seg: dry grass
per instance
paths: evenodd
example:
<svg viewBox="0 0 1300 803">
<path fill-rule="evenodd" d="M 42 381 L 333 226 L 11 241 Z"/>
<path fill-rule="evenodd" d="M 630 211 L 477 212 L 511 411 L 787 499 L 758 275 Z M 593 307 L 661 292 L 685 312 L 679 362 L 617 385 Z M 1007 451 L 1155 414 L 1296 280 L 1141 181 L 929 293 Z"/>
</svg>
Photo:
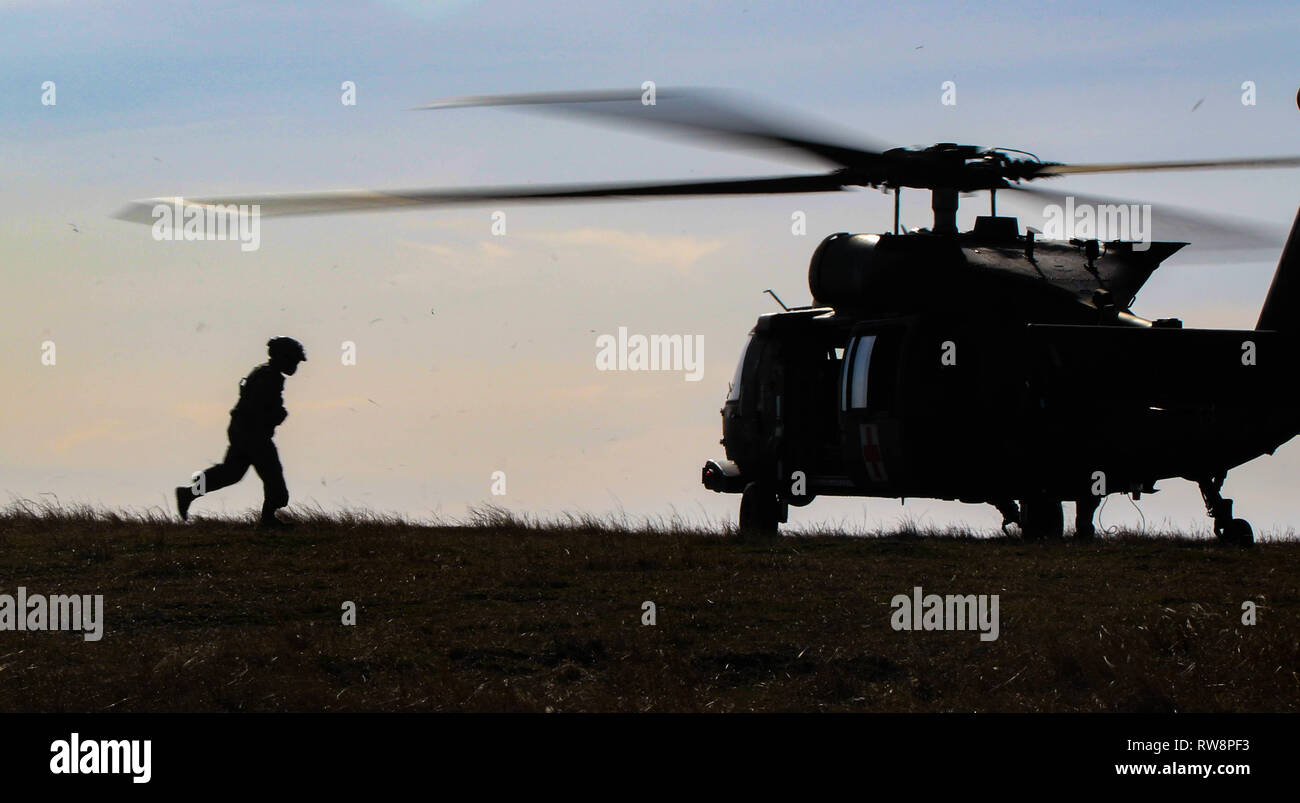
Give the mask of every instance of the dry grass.
<svg viewBox="0 0 1300 803">
<path fill-rule="evenodd" d="M 721 523 L 573 516 L 544 522 L 485 506 L 461 521 L 421 522 L 370 512 L 297 511 L 298 528 L 288 533 L 258 533 L 247 520 L 202 520 L 183 526 L 158 509 L 126 513 L 18 501 L 0 515 L 0 592 L 105 594 L 106 635 L 101 642 L 84 642 L 79 634 L 0 632 L 0 710 L 13 711 L 546 711 L 1300 711 L 1300 543 L 1281 540 L 1244 551 L 1164 532 L 1157 537 L 1112 536 L 1090 544 L 1040 544 L 910 528 L 876 537 L 843 537 L 831 526 L 767 544 L 738 543 Z M 1000 594 L 1001 638 L 986 644 L 973 632 L 894 632 L 890 627 L 890 598 L 919 584 L 929 593 Z M 1258 602 L 1258 626 L 1241 625 L 1241 603 Z M 645 599 L 658 605 L 657 627 L 639 624 Z M 339 623 L 345 599 L 360 608 L 355 628 Z"/>
</svg>

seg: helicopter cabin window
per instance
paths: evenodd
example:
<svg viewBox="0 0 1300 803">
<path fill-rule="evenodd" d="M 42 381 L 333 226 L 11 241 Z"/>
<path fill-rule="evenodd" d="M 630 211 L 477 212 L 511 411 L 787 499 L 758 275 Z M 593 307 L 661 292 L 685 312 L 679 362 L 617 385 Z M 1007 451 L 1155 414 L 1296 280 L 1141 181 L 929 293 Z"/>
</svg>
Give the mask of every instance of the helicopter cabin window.
<svg viewBox="0 0 1300 803">
<path fill-rule="evenodd" d="M 752 335 L 746 339 L 740 354 L 734 376 L 730 385 L 727 397 L 727 401 L 734 401 L 740 399 L 742 378 L 746 359 L 752 339 Z"/>
<path fill-rule="evenodd" d="M 866 409 L 868 397 L 868 381 L 872 356 L 875 349 L 876 335 L 867 335 L 855 338 L 851 341 L 843 375 L 841 410 Z"/>
</svg>

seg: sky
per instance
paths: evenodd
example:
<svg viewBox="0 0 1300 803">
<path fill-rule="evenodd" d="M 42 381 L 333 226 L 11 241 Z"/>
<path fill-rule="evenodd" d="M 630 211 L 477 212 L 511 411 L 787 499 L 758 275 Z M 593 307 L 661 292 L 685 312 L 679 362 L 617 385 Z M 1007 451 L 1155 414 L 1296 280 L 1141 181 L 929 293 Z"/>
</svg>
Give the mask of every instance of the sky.
<svg viewBox="0 0 1300 803">
<path fill-rule="evenodd" d="M 807 260 L 822 237 L 838 231 L 886 231 L 893 206 L 881 193 L 502 206 L 263 220 L 259 250 L 243 252 L 235 242 L 155 242 L 148 228 L 111 217 L 130 199 L 346 188 L 443 187 L 782 174 L 812 166 L 793 158 L 721 151 L 587 123 L 497 109 L 411 110 L 454 95 L 570 89 L 711 86 L 737 89 L 830 127 L 899 146 L 952 142 L 1023 148 L 1050 160 L 1074 162 L 1281 155 L 1297 152 L 1300 12 L 1293 3 L 1222 4 L 1076 3 L 977 4 L 488 2 L 154 3 L 0 2 L 0 399 L 0 494 L 133 509 L 170 505 L 170 489 L 220 457 L 239 379 L 264 358 L 265 340 L 286 333 L 305 343 L 310 359 L 285 385 L 289 418 L 276 435 L 294 503 L 452 517 L 487 502 L 542 516 L 574 511 L 734 521 L 738 497 L 710 493 L 698 483 L 701 464 L 722 454 L 719 410 L 748 328 L 775 304 L 761 292 L 772 287 L 788 304 L 808 303 Z M 1252 328 L 1282 244 L 1231 264 L 1202 264 L 1193 246 L 1167 262 L 1140 293 L 1133 311 L 1201 327 Z M 1054 186 L 1255 219 L 1285 232 L 1300 201 L 1294 170 L 1076 177 Z M 791 523 L 873 528 L 903 522 L 995 529 L 1001 519 L 991 507 L 923 500 L 823 499 L 791 512 Z M 1224 491 L 1262 535 L 1300 528 L 1295 493 L 1300 444 L 1232 471 Z M 703 337 L 703 374 L 597 371 L 596 338 L 619 330 Z M 1100 525 L 1208 527 L 1195 485 L 1174 479 L 1136 503 L 1112 496 Z M 261 500 L 252 472 L 241 484 L 196 503 L 196 513 L 243 513 Z M 904 223 L 926 224 L 928 199 L 904 193 Z M 985 207 L 978 198 L 963 205 L 963 225 Z M 505 236 L 492 234 L 492 212 L 506 212 Z M 1242 82 L 1255 82 L 1256 104 L 1242 105 Z M 791 233 L 793 212 L 806 214 L 807 234 Z M 940 102 L 946 80 L 956 84 L 956 105 Z M 341 103 L 343 82 L 356 85 L 356 105 Z M 345 341 L 356 344 L 355 366 L 339 359 Z M 493 472 L 505 472 L 506 494 L 493 495 Z M 56 364 L 41 364 L 46 341 L 56 344 Z M 41 103 L 53 81 L 55 104 Z"/>
</svg>

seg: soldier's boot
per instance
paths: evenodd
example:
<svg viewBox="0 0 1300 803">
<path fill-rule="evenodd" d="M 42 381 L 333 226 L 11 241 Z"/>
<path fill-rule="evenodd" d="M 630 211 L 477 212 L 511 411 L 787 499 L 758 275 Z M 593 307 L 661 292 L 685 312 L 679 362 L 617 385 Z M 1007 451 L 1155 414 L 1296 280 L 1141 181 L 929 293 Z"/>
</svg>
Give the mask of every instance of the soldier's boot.
<svg viewBox="0 0 1300 803">
<path fill-rule="evenodd" d="M 192 488 L 188 486 L 178 486 L 175 490 L 175 495 L 179 516 L 184 522 L 188 517 L 188 511 L 192 503 L 197 497 L 193 492 Z"/>
<path fill-rule="evenodd" d="M 264 504 L 257 528 L 267 530 L 288 530 L 294 528 L 292 522 L 284 521 L 276 517 L 275 512 L 277 508 Z"/>
</svg>

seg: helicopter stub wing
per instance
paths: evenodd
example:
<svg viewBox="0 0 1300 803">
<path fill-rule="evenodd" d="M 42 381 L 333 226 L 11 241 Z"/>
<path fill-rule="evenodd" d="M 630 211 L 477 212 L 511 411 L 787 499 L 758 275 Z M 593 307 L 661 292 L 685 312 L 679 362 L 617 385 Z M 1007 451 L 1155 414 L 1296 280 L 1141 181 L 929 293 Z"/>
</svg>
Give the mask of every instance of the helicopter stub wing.
<svg viewBox="0 0 1300 803">
<path fill-rule="evenodd" d="M 1100 244 L 1097 255 L 1090 265 L 1085 248 L 1067 243 L 1038 241 L 1034 245 L 1031 258 L 1024 247 L 974 245 L 963 248 L 968 265 L 975 270 L 984 271 L 1010 279 L 1047 284 L 1087 304 L 1093 304 L 1095 294 L 1100 290 L 1107 291 L 1118 308 L 1128 309 L 1138 292 L 1161 262 L 1187 244 L 1178 242 L 1147 242 L 1145 250 L 1134 250 L 1143 243 L 1117 242 Z"/>
</svg>

